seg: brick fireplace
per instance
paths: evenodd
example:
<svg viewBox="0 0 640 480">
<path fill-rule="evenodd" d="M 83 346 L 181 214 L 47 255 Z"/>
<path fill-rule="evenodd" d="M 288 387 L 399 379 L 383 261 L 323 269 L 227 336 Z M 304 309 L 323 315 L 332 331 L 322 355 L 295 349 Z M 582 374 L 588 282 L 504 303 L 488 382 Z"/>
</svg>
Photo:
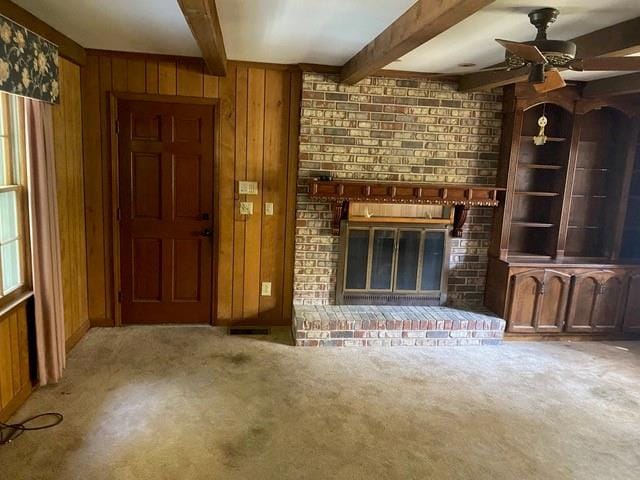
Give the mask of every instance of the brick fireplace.
<svg viewBox="0 0 640 480">
<path fill-rule="evenodd" d="M 328 74 L 305 73 L 303 80 L 297 210 L 294 291 L 294 310 L 302 312 L 303 308 L 336 305 L 340 252 L 340 235 L 336 235 L 333 227 L 334 213 L 331 202 L 309 196 L 309 179 L 320 176 L 339 180 L 374 181 L 387 183 L 495 185 L 501 127 L 502 95 L 497 92 L 458 93 L 453 83 L 430 80 L 378 77 L 370 77 L 353 86 L 339 84 L 336 76 Z M 482 305 L 493 208 L 473 207 L 468 210 L 467 220 L 461 238 L 448 238 L 448 253 L 443 265 L 447 273 L 445 290 L 447 307 L 478 309 Z"/>
</svg>

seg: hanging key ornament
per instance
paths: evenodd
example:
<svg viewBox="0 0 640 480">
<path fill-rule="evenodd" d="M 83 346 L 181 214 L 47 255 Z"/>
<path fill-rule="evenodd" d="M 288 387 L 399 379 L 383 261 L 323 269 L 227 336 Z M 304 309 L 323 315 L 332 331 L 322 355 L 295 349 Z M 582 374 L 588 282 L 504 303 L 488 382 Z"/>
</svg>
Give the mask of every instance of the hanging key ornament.
<svg viewBox="0 0 640 480">
<path fill-rule="evenodd" d="M 538 120 L 538 124 L 540 128 L 538 135 L 533 137 L 533 141 L 535 145 L 544 145 L 547 141 L 547 137 L 545 134 L 545 128 L 548 122 L 547 117 L 543 114 Z"/>
</svg>

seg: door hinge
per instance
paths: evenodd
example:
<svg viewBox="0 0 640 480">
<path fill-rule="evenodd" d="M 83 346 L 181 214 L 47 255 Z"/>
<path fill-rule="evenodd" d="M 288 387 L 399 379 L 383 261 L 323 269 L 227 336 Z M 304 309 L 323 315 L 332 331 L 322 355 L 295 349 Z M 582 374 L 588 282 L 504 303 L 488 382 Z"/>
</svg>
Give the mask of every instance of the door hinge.
<svg viewBox="0 0 640 480">
<path fill-rule="evenodd" d="M 115 131 L 116 135 L 119 135 L 120 131 L 120 125 L 119 120 L 116 120 L 115 123 Z"/>
<path fill-rule="evenodd" d="M 121 303 L 122 303 L 122 298 L 123 296 L 121 291 L 118 291 L 117 298 L 118 298 L 118 302 Z"/>
<path fill-rule="evenodd" d="M 539 293 L 540 295 L 544 295 L 545 291 L 545 284 L 543 281 L 540 285 Z"/>
</svg>

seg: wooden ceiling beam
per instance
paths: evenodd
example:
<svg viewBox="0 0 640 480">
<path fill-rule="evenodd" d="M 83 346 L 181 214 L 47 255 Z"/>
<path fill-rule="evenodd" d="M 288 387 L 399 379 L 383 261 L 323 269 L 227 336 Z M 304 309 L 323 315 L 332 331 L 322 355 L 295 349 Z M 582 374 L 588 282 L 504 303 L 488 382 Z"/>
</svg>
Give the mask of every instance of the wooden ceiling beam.
<svg viewBox="0 0 640 480">
<path fill-rule="evenodd" d="M 586 84 L 583 91 L 583 97 L 588 98 L 596 98 L 623 95 L 640 92 L 640 72 L 630 74 L 600 79 L 591 81 Z"/>
<path fill-rule="evenodd" d="M 216 7 L 215 0 L 177 0 L 194 37 L 200 49 L 209 74 L 220 76 L 225 76 L 227 69 L 227 59 L 222 32 Z"/>
<path fill-rule="evenodd" d="M 440 0 L 436 2 L 432 0 L 419 0 L 344 65 L 341 71 L 341 78 L 344 83 L 354 84 L 377 71 L 450 28 L 487 5 L 491 4 L 495 0 Z"/>
<path fill-rule="evenodd" d="M 83 66 L 86 64 L 86 51 L 82 46 L 35 16 L 26 10 L 14 3 L 8 0 L 0 0 L 0 13 L 10 19 L 48 40 L 58 45 L 59 55 L 76 64 Z"/>
<path fill-rule="evenodd" d="M 634 53 L 640 52 L 640 16 L 575 38 L 571 39 L 577 45 L 577 58 L 586 58 L 602 56 L 622 56 Z M 462 91 L 490 89 L 527 80 L 528 76 L 528 69 L 513 71 L 492 71 L 472 73 L 460 77 L 458 90 Z"/>
</svg>

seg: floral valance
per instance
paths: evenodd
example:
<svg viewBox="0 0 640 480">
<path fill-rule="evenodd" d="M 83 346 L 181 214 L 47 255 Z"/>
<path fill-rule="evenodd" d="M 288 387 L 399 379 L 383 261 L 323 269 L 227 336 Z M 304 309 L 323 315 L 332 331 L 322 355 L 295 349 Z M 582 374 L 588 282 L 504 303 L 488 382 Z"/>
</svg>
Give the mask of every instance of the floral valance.
<svg viewBox="0 0 640 480">
<path fill-rule="evenodd" d="M 2 91 L 52 103 L 59 103 L 59 89 L 58 46 L 0 14 L 0 91 Z"/>
</svg>

